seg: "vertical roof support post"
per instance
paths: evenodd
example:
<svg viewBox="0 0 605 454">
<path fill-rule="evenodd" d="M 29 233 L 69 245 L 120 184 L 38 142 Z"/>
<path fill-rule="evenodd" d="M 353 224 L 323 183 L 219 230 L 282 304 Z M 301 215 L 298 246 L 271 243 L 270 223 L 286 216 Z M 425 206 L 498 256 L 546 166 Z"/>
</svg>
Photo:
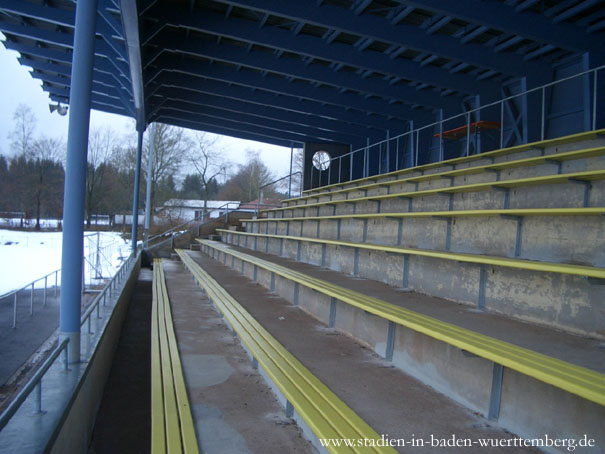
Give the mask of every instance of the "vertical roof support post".
<svg viewBox="0 0 605 454">
<path fill-rule="evenodd" d="M 147 172 L 146 193 L 145 216 L 145 220 L 144 247 L 147 249 L 149 241 L 149 236 L 150 222 L 152 214 L 151 200 L 152 182 L 153 163 L 154 159 L 155 137 L 155 123 L 152 123 L 151 127 L 150 136 L 148 139 L 149 143 L 148 165 Z"/>
<path fill-rule="evenodd" d="M 291 153 L 290 160 L 290 172 L 289 179 L 288 194 L 288 198 L 291 198 L 292 181 L 293 161 L 293 143 L 291 143 L 290 149 Z"/>
<path fill-rule="evenodd" d="M 97 8 L 97 0 L 83 0 L 76 3 L 76 11 L 73 56 L 71 78 L 69 119 L 64 196 L 61 289 L 60 306 L 60 339 L 68 338 L 68 361 L 72 363 L 80 362 L 80 330 L 84 223 L 87 155 L 95 40 Z"/>
<path fill-rule="evenodd" d="M 132 251 L 136 251 L 137 247 L 138 215 L 139 197 L 141 163 L 143 140 L 143 129 L 137 128 L 138 137 L 137 146 L 136 161 L 134 181 L 133 198 L 132 230 L 131 241 L 131 247 Z"/>
</svg>

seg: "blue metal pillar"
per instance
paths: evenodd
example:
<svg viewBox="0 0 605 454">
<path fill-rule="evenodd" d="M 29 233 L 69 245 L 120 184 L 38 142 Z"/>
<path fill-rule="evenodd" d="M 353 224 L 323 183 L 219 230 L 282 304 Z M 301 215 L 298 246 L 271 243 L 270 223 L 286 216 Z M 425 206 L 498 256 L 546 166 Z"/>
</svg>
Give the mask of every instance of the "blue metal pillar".
<svg viewBox="0 0 605 454">
<path fill-rule="evenodd" d="M 151 216 L 152 216 L 151 209 L 152 174 L 154 158 L 155 138 L 155 122 L 151 126 L 151 133 L 148 139 L 149 144 L 148 165 L 147 172 L 146 193 L 145 216 L 144 248 L 148 247 Z"/>
<path fill-rule="evenodd" d="M 140 179 L 141 161 L 143 141 L 143 134 L 144 130 L 142 129 L 141 125 L 137 125 L 138 138 L 136 159 L 135 176 L 133 194 L 133 203 L 132 226 L 131 245 L 132 251 L 136 251 L 137 245 L 138 217 L 139 195 Z"/>
<path fill-rule="evenodd" d="M 78 1 L 76 8 L 75 31 L 71 78 L 69 120 L 64 193 L 64 203 L 60 311 L 60 338 L 69 338 L 68 351 L 68 362 L 80 362 L 80 328 L 83 254 L 83 232 L 84 224 L 87 154 L 94 55 L 97 8 L 97 0 Z"/>
</svg>

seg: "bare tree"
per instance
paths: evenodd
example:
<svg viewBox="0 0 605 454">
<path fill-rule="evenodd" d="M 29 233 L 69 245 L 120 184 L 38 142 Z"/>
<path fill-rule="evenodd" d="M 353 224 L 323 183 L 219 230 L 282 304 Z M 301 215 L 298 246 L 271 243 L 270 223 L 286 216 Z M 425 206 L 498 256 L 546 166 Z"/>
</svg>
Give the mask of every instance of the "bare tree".
<svg viewBox="0 0 605 454">
<path fill-rule="evenodd" d="M 274 178 L 267 166 L 261 160 L 258 151 L 250 149 L 246 151 L 247 155 L 247 164 L 239 166 L 238 172 L 225 183 L 219 192 L 219 197 L 225 200 L 238 200 L 242 202 L 248 202 L 259 197 L 260 188 L 269 182 Z M 270 198 L 279 197 L 279 195 L 272 187 L 263 189 L 263 194 L 265 198 Z"/>
<path fill-rule="evenodd" d="M 161 123 L 157 123 L 155 129 L 153 163 L 152 170 L 151 213 L 157 201 L 163 201 L 167 197 L 171 197 L 173 194 L 164 193 L 161 189 L 174 187 L 166 182 L 173 181 L 180 170 L 183 161 L 191 144 L 183 129 Z M 147 168 L 147 161 L 149 157 L 149 143 L 147 143 L 142 166 L 143 169 Z"/>
<path fill-rule="evenodd" d="M 187 161 L 195 170 L 201 185 L 201 190 L 204 202 L 203 212 L 205 217 L 207 210 L 207 204 L 209 197 L 210 187 L 216 187 L 217 177 L 226 175 L 226 164 L 222 156 L 222 151 L 218 147 L 219 137 L 203 132 L 197 132 L 194 137 L 196 147 L 191 147 L 187 156 Z"/>
<path fill-rule="evenodd" d="M 98 214 L 99 207 L 108 194 L 103 190 L 106 177 L 109 172 L 112 159 L 114 155 L 117 145 L 116 141 L 117 135 L 113 129 L 108 127 L 92 130 L 89 136 L 88 147 L 86 187 L 86 218 L 87 226 L 90 226 L 93 215 Z"/>
<path fill-rule="evenodd" d="M 22 155 L 28 157 L 32 150 L 36 138 L 34 138 L 37 120 L 30 107 L 25 104 L 21 103 L 17 107 L 13 115 L 14 127 L 8 137 L 11 141 L 11 148 L 16 155 Z"/>
<path fill-rule="evenodd" d="M 52 138 L 43 136 L 34 141 L 30 151 L 29 170 L 29 179 L 28 190 L 31 195 L 31 201 L 34 207 L 36 219 L 36 231 L 41 229 L 40 221 L 43 205 L 49 205 L 57 202 L 57 199 L 62 199 L 61 187 L 62 189 L 63 168 L 61 162 L 65 153 L 64 145 L 61 139 Z"/>
</svg>

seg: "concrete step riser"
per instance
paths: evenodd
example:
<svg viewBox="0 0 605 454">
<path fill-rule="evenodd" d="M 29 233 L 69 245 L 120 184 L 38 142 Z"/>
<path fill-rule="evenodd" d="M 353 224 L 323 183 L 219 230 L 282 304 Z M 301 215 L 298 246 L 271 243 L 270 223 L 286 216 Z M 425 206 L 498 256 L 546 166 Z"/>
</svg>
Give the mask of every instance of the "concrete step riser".
<svg viewBox="0 0 605 454">
<path fill-rule="evenodd" d="M 408 247 L 441 251 L 450 251 L 554 262 L 584 264 L 605 268 L 605 216 L 529 216 L 521 218 L 504 218 L 500 216 L 436 218 L 406 218 L 398 219 L 378 218 L 365 220 L 361 219 L 285 221 L 270 221 L 247 223 L 246 228 L 253 233 L 297 236 L 354 242 L 366 242 L 371 244 Z"/>
<path fill-rule="evenodd" d="M 592 283 L 584 277 L 490 266 L 376 251 L 358 250 L 350 247 L 332 246 L 289 240 L 231 235 L 227 239 L 223 234 L 223 241 L 243 247 L 318 266 L 362 278 L 370 279 L 393 286 L 447 299 L 479 309 L 497 313 L 521 320 L 556 328 L 572 333 L 600 338 L 605 338 L 602 328 L 605 324 L 604 316 L 601 307 L 605 297 L 605 286 Z"/>
<path fill-rule="evenodd" d="M 558 208 L 592 206 L 603 206 L 605 202 L 605 182 L 600 180 L 588 182 L 572 182 L 548 184 L 537 186 L 524 186 L 507 190 L 490 188 L 482 191 L 447 194 L 431 194 L 407 198 L 393 197 L 379 201 L 354 201 L 316 207 L 307 207 L 303 206 L 290 210 L 265 213 L 266 218 L 280 218 L 314 216 L 324 216 L 350 214 L 368 214 L 384 212 L 433 211 L 520 208 Z"/>
<path fill-rule="evenodd" d="M 393 365 L 475 412 L 488 416 L 493 386 L 496 397 L 500 391 L 499 413 L 495 418 L 499 425 L 529 438 L 542 435 L 546 433 L 578 438 L 588 431 L 599 433 L 599 423 L 605 416 L 605 408 L 506 368 L 503 369 L 501 389 L 494 382 L 495 368 L 491 361 L 470 355 L 450 345 L 402 326 L 393 324 L 388 321 L 274 274 L 259 267 L 212 248 L 202 247 L 202 251 L 302 309 L 323 323 L 347 334 L 364 344 L 369 345 L 377 354 L 392 361 Z M 546 407 L 550 408 L 548 414 L 543 413 Z"/>
</svg>

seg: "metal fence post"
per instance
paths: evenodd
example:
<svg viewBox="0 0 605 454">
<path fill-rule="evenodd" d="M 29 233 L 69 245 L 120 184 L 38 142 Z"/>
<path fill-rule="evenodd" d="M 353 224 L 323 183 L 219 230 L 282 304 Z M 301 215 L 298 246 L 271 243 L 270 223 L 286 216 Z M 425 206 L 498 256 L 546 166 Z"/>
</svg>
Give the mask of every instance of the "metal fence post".
<svg viewBox="0 0 605 454">
<path fill-rule="evenodd" d="M 467 120 L 467 135 L 466 152 L 466 156 L 469 156 L 470 152 L 470 131 L 471 127 L 470 120 L 470 112 L 467 112 L 467 116 L 466 114 Z"/>
<path fill-rule="evenodd" d="M 17 307 L 18 291 L 16 291 L 14 295 L 14 299 L 13 318 L 13 328 L 16 328 L 17 311 Z"/>
<path fill-rule="evenodd" d="M 33 311 L 34 293 L 34 284 L 32 281 L 31 287 L 30 304 L 30 316 L 33 315 Z"/>
<path fill-rule="evenodd" d="M 44 280 L 45 280 L 44 292 L 43 301 L 43 306 L 46 306 L 47 298 L 47 280 L 48 276 L 45 276 Z"/>
<path fill-rule="evenodd" d="M 542 96 L 541 103 L 541 140 L 543 141 L 545 137 L 545 88 L 543 85 L 541 92 Z"/>
<path fill-rule="evenodd" d="M 501 150 L 503 148 L 504 134 L 504 100 L 502 100 L 500 104 L 500 146 Z"/>
</svg>

